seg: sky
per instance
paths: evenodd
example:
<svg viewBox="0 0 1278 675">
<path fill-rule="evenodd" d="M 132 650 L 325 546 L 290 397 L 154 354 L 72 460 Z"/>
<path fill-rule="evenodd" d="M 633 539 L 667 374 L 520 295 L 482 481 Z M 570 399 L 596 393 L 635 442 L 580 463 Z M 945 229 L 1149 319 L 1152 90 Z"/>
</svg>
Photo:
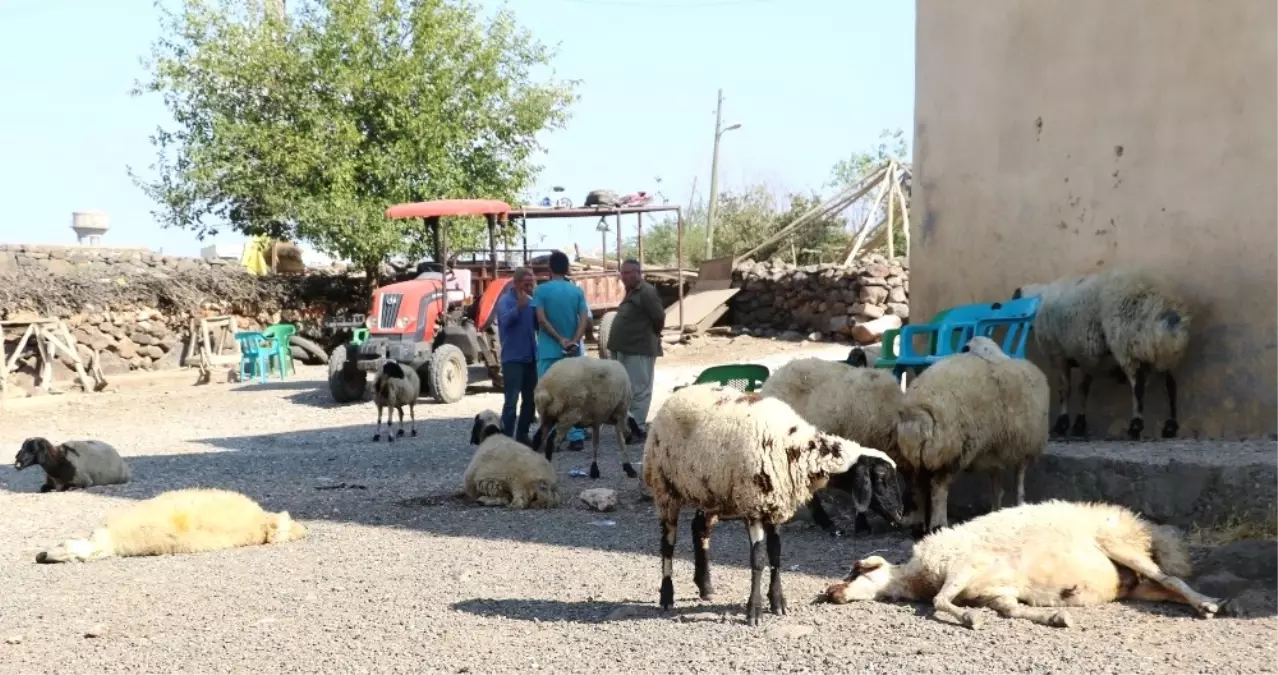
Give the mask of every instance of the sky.
<svg viewBox="0 0 1278 675">
<path fill-rule="evenodd" d="M 724 89 L 724 125 L 742 124 L 722 137 L 719 176 L 720 193 L 764 181 L 780 193 L 824 188 L 834 163 L 854 152 L 873 148 L 882 129 L 903 129 L 912 140 L 914 93 L 914 2 L 900 0 L 515 0 L 506 4 L 541 41 L 557 47 L 556 76 L 582 80 L 568 126 L 544 136 L 545 153 L 536 158 L 544 167 L 532 192 L 538 199 L 559 184 L 578 205 L 592 188 L 661 191 L 673 202 L 688 205 L 694 180 L 699 197 L 707 196 L 712 155 L 717 89 Z M 126 166 L 147 176 L 156 153 L 147 136 L 172 122 L 158 95 L 130 96 L 129 90 L 145 73 L 140 62 L 159 32 L 158 16 L 151 0 L 0 0 L 0 243 L 75 244 L 72 211 L 105 210 L 111 223 L 102 245 L 146 246 L 170 255 L 194 255 L 211 243 L 240 247 L 245 238 L 229 230 L 200 242 L 192 232 L 162 227 L 151 214 L 155 206 L 130 179 Z M 594 219 L 540 221 L 530 228 L 530 247 L 598 247 Z M 496 0 L 479 0 L 489 12 L 501 5 Z M 633 223 L 622 222 L 625 236 L 633 235 Z"/>
</svg>

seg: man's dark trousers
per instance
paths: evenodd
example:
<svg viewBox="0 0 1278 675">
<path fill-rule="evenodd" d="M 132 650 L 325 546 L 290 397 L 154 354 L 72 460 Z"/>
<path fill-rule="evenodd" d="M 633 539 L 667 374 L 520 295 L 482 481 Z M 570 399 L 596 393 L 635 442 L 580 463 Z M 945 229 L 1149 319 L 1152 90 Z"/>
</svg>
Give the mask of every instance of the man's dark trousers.
<svg viewBox="0 0 1278 675">
<path fill-rule="evenodd" d="M 503 362 L 502 369 L 504 384 L 504 402 L 501 416 L 503 429 L 503 433 L 516 439 L 523 440 L 528 438 L 528 432 L 535 415 L 533 396 L 537 381 L 536 362 Z M 518 425 L 516 428 L 516 402 L 519 398 L 519 408 Z"/>
</svg>

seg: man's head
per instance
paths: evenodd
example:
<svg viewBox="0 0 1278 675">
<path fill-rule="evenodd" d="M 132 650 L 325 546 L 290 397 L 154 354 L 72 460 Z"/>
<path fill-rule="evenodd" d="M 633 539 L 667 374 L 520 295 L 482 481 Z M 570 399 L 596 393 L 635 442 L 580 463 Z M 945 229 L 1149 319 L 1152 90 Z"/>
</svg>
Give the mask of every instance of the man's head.
<svg viewBox="0 0 1278 675">
<path fill-rule="evenodd" d="M 550 254 L 548 263 L 552 274 L 559 276 L 567 276 L 569 269 L 569 259 L 567 255 L 561 251 L 555 250 Z"/>
<path fill-rule="evenodd" d="M 527 295 L 532 295 L 536 284 L 534 275 L 530 269 L 526 267 L 518 267 L 513 271 L 512 278 L 512 286 Z"/>
<path fill-rule="evenodd" d="M 642 280 L 642 271 L 640 263 L 636 260 L 632 259 L 627 259 L 622 264 L 620 268 L 620 276 L 624 287 L 628 290 L 633 290 Z"/>
</svg>

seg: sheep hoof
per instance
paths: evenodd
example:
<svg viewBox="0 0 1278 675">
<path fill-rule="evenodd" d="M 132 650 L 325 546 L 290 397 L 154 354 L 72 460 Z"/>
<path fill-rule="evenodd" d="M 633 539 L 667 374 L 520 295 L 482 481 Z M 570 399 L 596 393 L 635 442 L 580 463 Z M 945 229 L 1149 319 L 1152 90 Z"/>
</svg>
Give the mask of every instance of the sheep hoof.
<svg viewBox="0 0 1278 675">
<path fill-rule="evenodd" d="M 779 593 L 774 595 L 770 594 L 770 610 L 774 615 L 781 616 L 786 615 L 787 608 L 785 599 L 783 595 Z"/>
<path fill-rule="evenodd" d="M 409 435 L 413 437 L 416 437 L 417 435 L 417 431 L 416 429 L 412 429 Z"/>
<path fill-rule="evenodd" d="M 761 602 L 755 602 L 754 598 L 751 598 L 746 607 L 746 624 L 749 626 L 758 626 L 761 612 L 760 606 Z"/>
<path fill-rule="evenodd" d="M 1177 421 L 1173 419 L 1168 419 L 1163 426 L 1162 431 L 1162 438 L 1174 438 L 1178 435 L 1179 426 Z"/>
<path fill-rule="evenodd" d="M 638 476 L 637 472 L 629 462 L 625 462 L 622 466 L 623 470 L 627 477 L 634 478 Z"/>
<path fill-rule="evenodd" d="M 1076 418 L 1073 426 L 1070 431 L 1071 436 L 1081 438 L 1087 438 L 1087 425 L 1085 415 L 1079 414 Z"/>
<path fill-rule="evenodd" d="M 838 528 L 827 529 L 827 532 L 831 537 L 836 538 L 840 538 L 844 536 L 844 532 Z"/>
<path fill-rule="evenodd" d="M 592 479 L 596 479 L 600 478 L 601 473 L 596 462 L 592 462 L 589 473 L 589 477 Z"/>
<path fill-rule="evenodd" d="M 1053 627 L 1070 628 L 1074 626 L 1074 621 L 1071 615 L 1066 611 L 1062 610 L 1053 614 L 1049 620 L 1049 625 Z"/>
<path fill-rule="evenodd" d="M 398 437 L 402 437 L 405 435 L 405 431 L 402 429 L 398 429 L 396 435 Z"/>
<path fill-rule="evenodd" d="M 975 630 L 980 628 L 983 624 L 983 620 L 980 614 L 974 610 L 967 610 L 962 616 L 962 624 L 966 627 Z"/>
<path fill-rule="evenodd" d="M 699 593 L 699 599 L 706 601 L 713 599 L 714 591 L 712 584 L 708 581 L 698 585 Z"/>
<path fill-rule="evenodd" d="M 392 443 L 394 440 L 394 436 L 388 433 L 386 439 L 387 443 Z"/>
<path fill-rule="evenodd" d="M 1069 429 L 1070 423 L 1068 414 L 1061 414 L 1057 419 L 1051 430 L 1052 434 L 1056 436 L 1065 436 Z"/>
<path fill-rule="evenodd" d="M 664 611 L 670 610 L 674 604 L 674 591 L 672 578 L 666 576 L 662 581 L 660 589 L 660 608 Z"/>
<path fill-rule="evenodd" d="M 1220 611 L 1220 600 L 1216 599 L 1207 599 L 1194 606 L 1203 616 L 1203 618 L 1211 618 Z"/>
<path fill-rule="evenodd" d="M 1129 439 L 1135 441 L 1140 440 L 1144 427 L 1143 418 L 1133 418 L 1129 424 L 1128 435 Z"/>
<path fill-rule="evenodd" d="M 379 441 L 380 439 L 380 433 L 376 433 L 378 434 L 375 434 L 372 440 L 375 442 Z"/>
</svg>

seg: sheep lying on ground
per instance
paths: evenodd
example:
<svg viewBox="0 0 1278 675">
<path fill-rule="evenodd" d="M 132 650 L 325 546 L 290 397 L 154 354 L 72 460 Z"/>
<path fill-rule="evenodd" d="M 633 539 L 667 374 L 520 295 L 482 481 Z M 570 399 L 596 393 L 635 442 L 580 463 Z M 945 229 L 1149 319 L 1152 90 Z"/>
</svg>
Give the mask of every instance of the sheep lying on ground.
<svg viewBox="0 0 1278 675">
<path fill-rule="evenodd" d="M 591 427 L 593 455 L 589 476 L 593 479 L 599 478 L 598 457 L 601 426 L 607 424 L 614 426 L 623 461 L 622 468 L 627 476 L 633 478 L 638 475 L 631 463 L 624 438 L 632 392 L 628 375 L 619 361 L 582 357 L 563 358 L 551 366 L 538 381 L 534 391 L 534 402 L 540 425 L 533 441 L 540 441 L 547 460 L 551 460 L 560 430 L 579 425 Z"/>
<path fill-rule="evenodd" d="M 1208 618 L 1218 612 L 1220 601 L 1195 592 L 1182 579 L 1190 575 L 1191 567 L 1182 540 L 1172 529 L 1148 523 L 1130 510 L 1116 505 L 1053 500 L 998 511 L 929 535 L 914 546 L 911 559 L 905 565 L 892 565 L 877 555 L 858 561 L 845 581 L 831 585 L 823 598 L 837 604 L 861 600 L 933 600 L 935 611 L 951 615 L 970 628 L 978 628 L 981 619 L 974 610 L 962 611 L 956 605 L 987 606 L 1005 618 L 1022 618 L 1049 626 L 1070 627 L 1074 622 L 1067 610 L 1055 608 L 1090 606 L 1122 599 L 1184 603 Z"/>
<path fill-rule="evenodd" d="M 414 407 L 420 393 L 420 381 L 416 372 L 411 368 L 406 368 L 394 361 L 387 361 L 375 379 L 373 387 L 373 398 L 378 414 L 376 431 L 373 440 L 380 440 L 383 408 L 387 408 L 387 442 L 393 442 L 394 438 L 390 433 L 391 416 L 397 409 L 399 416 L 399 427 L 395 435 L 400 437 L 404 436 L 403 419 L 403 407 L 407 406 L 410 414 L 411 428 L 410 436 L 417 436 Z"/>
<path fill-rule="evenodd" d="M 162 493 L 150 499 L 132 504 L 109 515 L 104 526 L 96 529 L 88 539 L 71 539 L 50 550 L 39 553 L 36 560 L 40 563 L 82 562 L 107 558 L 198 553 L 247 546 L 293 541 L 307 537 L 307 527 L 291 519 L 289 512 L 269 513 L 249 497 L 228 490 L 203 488 L 188 488 Z"/>
<path fill-rule="evenodd" d="M 904 396 L 897 382 L 888 371 L 864 367 L 867 361 L 862 350 L 859 357 L 851 353 L 846 362 L 841 363 L 815 358 L 794 359 L 781 367 L 767 379 L 759 391 L 760 395 L 780 399 L 817 429 L 869 447 L 881 449 L 896 461 L 895 438 L 897 418 Z M 866 512 L 872 509 L 886 520 L 897 526 L 896 514 L 875 499 L 867 503 L 857 502 L 854 531 L 862 532 L 870 530 Z M 808 508 L 817 524 L 834 536 L 842 535 L 822 505 L 819 493 L 814 493 Z M 855 494 L 853 473 L 831 475 L 828 487 Z M 864 365 L 849 367 L 855 361 Z"/>
<path fill-rule="evenodd" d="M 1131 386 L 1133 397 L 1133 415 L 1127 431 L 1130 438 L 1137 441 L 1143 429 L 1145 387 L 1151 371 L 1164 373 L 1170 413 L 1162 429 L 1163 438 L 1174 438 L 1179 431 L 1176 387 L 1172 372 L 1187 351 L 1193 313 L 1169 282 L 1145 270 L 1120 268 L 1097 273 L 1063 278 L 1048 283 L 1024 285 L 1014 291 L 1013 298 L 1039 296 L 1042 300 L 1032 327 L 1035 340 L 1045 354 L 1058 381 L 1059 415 L 1051 431 L 1062 436 L 1068 431 L 1075 436 L 1087 436 L 1086 404 L 1094 374 L 1117 366 Z M 1080 411 L 1071 430 L 1069 423 L 1071 371 L 1076 366 L 1082 371 Z"/>
<path fill-rule="evenodd" d="M 33 437 L 25 440 L 16 456 L 14 469 L 21 470 L 34 465 L 41 466 L 47 477 L 40 489 L 41 493 L 53 490 L 64 491 L 74 488 L 81 489 L 96 486 L 127 483 L 131 480 L 131 470 L 114 447 L 104 442 L 95 440 L 74 440 L 55 445 L 43 437 Z"/>
<path fill-rule="evenodd" d="M 525 445 L 503 434 L 499 415 L 490 409 L 476 415 L 470 443 L 478 446 L 463 476 L 464 491 L 468 498 L 486 506 L 508 505 L 512 509 L 534 508 L 554 508 L 560 501 L 556 474 L 548 460 Z"/>
<path fill-rule="evenodd" d="M 1024 477 L 1030 463 L 1044 452 L 1048 439 L 1050 392 L 1045 375 L 1031 361 L 1009 357 L 988 337 L 976 336 L 963 347 L 961 353 L 939 360 L 915 379 L 905 394 L 896 433 L 899 461 L 913 477 L 915 502 L 921 507 L 925 529 L 936 530 L 947 525 L 948 489 L 955 475 L 969 468 L 988 473 L 991 480 L 993 510 L 1000 509 L 1003 492 L 1003 471 L 1015 468 L 1017 484 L 1016 504 L 1024 504 Z"/>
<path fill-rule="evenodd" d="M 867 503 L 875 497 L 899 513 L 899 493 L 892 460 L 882 452 L 815 429 L 783 401 L 712 384 L 687 386 L 669 397 L 650 424 L 644 451 L 643 473 L 661 523 L 662 580 L 659 603 L 664 610 L 674 606 L 674 589 L 671 577 L 679 511 L 686 504 L 699 508 L 692 522 L 695 564 L 694 580 L 704 600 L 713 594 L 709 568 L 709 542 L 712 529 L 719 519 L 745 519 L 751 543 L 752 586 L 746 610 L 748 624 L 757 625 L 762 603 L 761 578 L 765 566 L 771 567 L 768 597 L 772 613 L 785 614 L 785 601 L 780 582 L 780 539 L 776 527 L 785 521 L 835 474 L 853 471 L 854 498 Z M 879 480 L 878 466 L 889 469 L 890 481 Z"/>
</svg>

